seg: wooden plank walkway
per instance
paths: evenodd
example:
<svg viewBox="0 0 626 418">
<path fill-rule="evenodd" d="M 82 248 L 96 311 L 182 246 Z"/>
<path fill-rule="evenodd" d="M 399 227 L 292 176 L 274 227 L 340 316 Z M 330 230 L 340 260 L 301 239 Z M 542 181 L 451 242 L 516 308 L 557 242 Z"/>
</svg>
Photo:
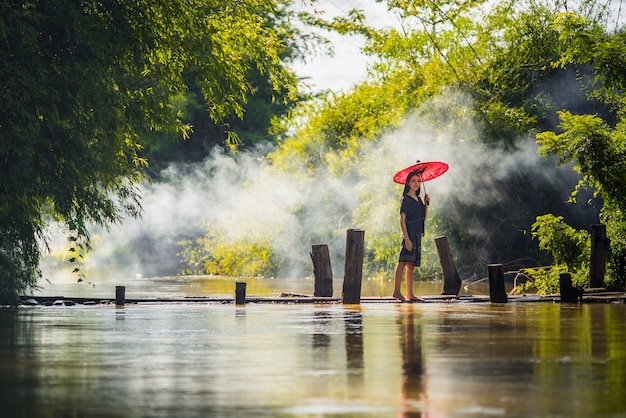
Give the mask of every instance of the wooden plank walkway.
<svg viewBox="0 0 626 418">
<path fill-rule="evenodd" d="M 116 298 L 96 298 L 52 296 L 22 296 L 20 300 L 22 305 L 60 306 L 114 304 Z M 246 303 L 269 304 L 337 304 L 342 302 L 341 298 L 335 297 L 316 297 L 304 295 L 282 294 L 276 297 L 261 297 L 249 296 L 245 298 Z M 150 304 L 183 303 L 228 304 L 234 304 L 235 297 L 207 296 L 191 296 L 179 298 L 125 298 L 125 304 Z M 488 295 L 433 295 L 431 296 L 421 296 L 419 301 L 412 303 L 486 303 L 491 302 Z M 601 289 L 586 289 L 582 296 L 582 303 L 626 303 L 626 292 L 614 292 Z M 550 302 L 555 303 L 560 302 L 560 294 L 543 295 L 533 294 L 508 295 L 508 303 Z M 386 303 L 402 303 L 391 297 L 360 297 L 360 304 Z"/>
</svg>

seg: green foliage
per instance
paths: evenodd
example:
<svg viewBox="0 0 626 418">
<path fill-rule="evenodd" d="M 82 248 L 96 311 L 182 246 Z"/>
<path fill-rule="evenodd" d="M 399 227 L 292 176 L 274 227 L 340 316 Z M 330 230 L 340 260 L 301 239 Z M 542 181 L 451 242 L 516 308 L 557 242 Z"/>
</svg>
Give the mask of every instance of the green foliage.
<svg viewBox="0 0 626 418">
<path fill-rule="evenodd" d="M 247 77 L 252 70 L 264 75 L 276 97 L 293 97 L 293 78 L 282 62 L 283 42 L 275 28 L 268 26 L 259 12 L 273 13 L 275 1 L 242 0 L 235 5 L 217 0 L 176 0 L 73 2 L 47 0 L 0 3 L 0 168 L 3 180 L 0 186 L 0 251 L 1 303 L 16 304 L 16 294 L 36 284 L 44 223 L 49 218 L 66 224 L 82 244 L 88 243 L 87 224 L 109 225 L 125 215 L 138 216 L 141 210 L 138 186 L 148 162 L 141 155 L 143 139 L 158 131 L 186 136 L 192 128 L 181 120 L 180 107 L 175 103 L 189 88 L 185 75 L 193 71 L 212 121 L 219 123 L 231 115 L 241 116 L 248 97 L 254 93 L 254 85 Z"/>
<path fill-rule="evenodd" d="M 336 176 L 356 175 L 366 184 L 364 167 L 371 163 L 366 155 L 378 146 L 384 133 L 400 126 L 402 120 L 417 112 L 421 120 L 429 123 L 433 130 L 474 143 L 476 152 L 501 150 L 503 155 L 517 150 L 539 130 L 557 127 L 554 111 L 570 105 L 573 111 L 590 110 L 606 115 L 609 104 L 583 94 L 594 71 L 586 61 L 563 67 L 556 64 L 568 46 L 554 22 L 559 6 L 548 2 L 520 2 L 505 1 L 486 7 L 479 1 L 414 2 L 391 1 L 387 4 L 402 20 L 401 28 L 374 29 L 366 24 L 363 14 L 357 11 L 331 21 L 313 17 L 308 21 L 320 27 L 366 38 L 365 52 L 377 58 L 371 70 L 371 79 L 345 94 L 334 94 L 315 103 L 306 105 L 282 126 L 280 132 L 289 132 L 269 159 L 275 167 L 288 171 L 303 169 L 313 172 L 323 167 Z M 547 258 L 524 232 L 529 230 L 538 212 L 547 208 L 562 210 L 561 186 L 548 176 L 536 177 L 520 166 L 519 171 L 507 178 L 476 177 L 472 187 L 498 199 L 486 202 L 458 201 L 454 195 L 431 213 L 432 235 L 424 240 L 428 243 L 436 233 L 445 233 L 464 269 L 478 262 L 506 261 L 523 257 L 541 260 Z M 391 215 L 379 221 L 382 206 L 394 213 L 392 207 L 375 202 L 398 199 L 381 191 L 381 187 L 372 185 L 359 190 L 360 206 L 354 210 L 354 220 L 367 231 L 367 271 L 372 274 L 390 271 L 395 263 L 397 222 Z M 558 82 L 576 82 L 580 83 L 567 98 L 575 97 L 577 101 L 565 102 L 561 91 L 552 86 Z M 480 138 L 461 128 L 457 132 L 454 127 L 473 126 L 477 121 Z M 435 105 L 438 95 L 453 96 L 456 102 Z M 431 264 L 426 246 L 425 270 Z M 537 164 L 538 169 L 549 169 L 549 164 Z M 476 167 L 487 174 L 492 167 Z"/>
<path fill-rule="evenodd" d="M 450 147 L 472 152 L 460 157 L 470 161 L 471 187 L 478 196 L 469 198 L 453 194 L 432 206 L 423 249 L 423 264 L 417 273 L 422 277 L 437 273 L 439 268 L 432 238 L 445 233 L 463 272 L 476 269 L 476 265 L 520 259 L 548 260 L 547 252 L 558 260 L 557 267 L 534 274 L 541 292 L 553 291 L 557 273 L 567 271 L 573 274 L 575 283 L 585 277 L 586 263 L 581 259 L 586 235 L 567 226 L 562 218 L 536 216 L 541 212 L 566 213 L 578 223 L 583 221 L 563 204 L 562 188 L 551 161 L 531 161 L 532 172 L 520 161 L 511 161 L 506 176 L 498 176 L 499 163 L 475 158 L 486 152 L 504 160 L 514 152 L 529 149 L 536 132 L 565 129 L 564 136 L 539 136 L 545 143 L 540 146 L 541 155 L 556 155 L 563 147 L 562 163 L 569 163 L 583 151 L 585 156 L 576 163 L 584 180 L 596 190 L 605 203 L 601 219 L 613 228 L 612 246 L 623 247 L 622 211 L 622 129 L 617 120 L 621 113 L 623 58 L 619 53 L 624 38 L 621 34 L 608 35 L 602 26 L 603 12 L 596 12 L 600 2 L 584 1 L 576 12 L 561 14 L 562 2 L 520 1 L 493 2 L 448 0 L 443 2 L 421 1 L 388 1 L 388 7 L 402 19 L 399 27 L 378 29 L 368 26 L 363 12 L 355 11 L 327 22 L 315 14 L 306 18 L 311 25 L 365 38 L 365 52 L 377 60 L 370 70 L 370 78 L 345 93 L 331 93 L 300 105 L 273 126 L 279 147 L 267 157 L 274 169 L 311 177 L 321 174 L 358 186 L 346 191 L 359 200 L 346 222 L 367 230 L 364 274 L 379 277 L 390 274 L 397 259 L 398 243 L 397 207 L 400 194 L 390 185 L 381 185 L 381 161 L 387 161 L 406 151 L 385 149 L 385 134 L 402 131 L 404 121 L 416 116 L 429 134 L 415 138 L 416 146 L 432 146 L 422 137 L 450 137 Z M 236 271 L 229 263 L 233 257 L 212 249 L 225 239 L 221 235 L 204 244 L 194 244 L 206 252 L 197 260 L 211 260 L 202 271 Z M 319 202 L 328 219 L 343 219 L 343 213 L 330 202 Z M 606 122 L 562 114 L 561 128 L 555 112 L 566 108 L 571 115 L 592 114 Z M 327 238 L 338 235 L 334 227 L 319 226 L 314 236 Z M 270 240 L 253 239 L 264 244 L 254 251 L 272 247 Z M 540 242 L 539 249 L 528 232 L 534 223 L 532 236 Z M 591 24 L 578 16 L 594 16 Z M 620 252 L 612 252 L 614 261 Z"/>
<path fill-rule="evenodd" d="M 577 115 L 567 111 L 559 112 L 559 133 L 548 131 L 537 135 L 540 156 L 556 155 L 560 164 L 574 163 L 574 169 L 582 175 L 584 184 L 589 185 L 604 202 L 600 214 L 600 221 L 607 225 L 607 236 L 611 242 L 605 285 L 622 288 L 625 282 L 626 248 L 626 205 L 626 130 L 625 108 L 626 62 L 622 57 L 625 37 L 623 33 L 608 34 L 592 21 L 570 14 L 564 14 L 557 17 L 554 24 L 560 32 L 560 39 L 567 45 L 557 64 L 561 66 L 584 63 L 593 67 L 595 71 L 592 95 L 612 107 L 615 113 Z M 578 188 L 573 194 L 575 199 Z M 622 50 L 621 55 L 615 51 Z"/>
<path fill-rule="evenodd" d="M 623 121 L 615 129 L 611 129 L 604 120 L 594 115 L 572 115 L 569 111 L 558 112 L 562 122 L 559 126 L 563 133 L 546 132 L 536 135 L 540 146 L 538 151 L 540 155 L 547 156 L 554 153 L 559 159 L 559 164 L 575 162 L 574 169 L 583 175 L 585 180 L 593 186 L 603 199 L 614 202 L 617 208 L 623 212 L 626 208 L 626 138 Z"/>
<path fill-rule="evenodd" d="M 405 88 L 411 79 L 405 79 L 402 83 L 395 79 L 381 84 L 364 83 L 356 87 L 350 94 L 336 93 L 315 102 L 301 105 L 289 120 L 283 121 L 284 125 L 274 127 L 279 132 L 288 132 L 294 128 L 298 129 L 297 135 L 287 135 L 277 149 L 267 157 L 275 168 L 291 172 L 302 164 L 306 170 L 313 170 L 321 166 L 328 166 L 331 173 L 338 176 L 344 174 L 348 168 L 353 167 L 363 149 L 386 130 L 396 125 L 411 106 L 412 99 Z M 299 125 L 301 118 L 306 118 L 305 126 Z"/>
<path fill-rule="evenodd" d="M 195 240 L 186 240 L 179 243 L 183 250 L 179 254 L 182 262 L 187 266 L 182 274 L 199 274 L 220 275 L 232 277 L 248 277 L 275 276 L 279 266 L 277 258 L 272 249 L 271 243 L 260 237 L 252 237 L 244 241 L 232 241 L 216 228 L 210 225 L 206 225 L 206 233 Z"/>
<path fill-rule="evenodd" d="M 66 180 L 89 170 L 94 176 L 86 184 L 117 185 L 120 196 L 92 216 L 70 216 L 65 209 L 54 215 L 63 222 L 72 219 L 78 224 L 115 222 L 126 208 L 133 215 L 140 210 L 136 186 L 145 165 L 145 152 L 165 156 L 173 151 L 165 142 L 173 133 L 192 135 L 188 116 L 203 113 L 206 102 L 209 116 L 235 139 L 243 136 L 235 117 L 244 115 L 246 109 L 255 116 L 265 114 L 275 95 L 282 94 L 289 102 L 293 78 L 280 61 L 285 55 L 285 32 L 275 31 L 274 2 L 240 2 L 235 8 L 224 2 L 199 1 L 192 4 L 178 2 L 126 3 L 111 12 L 107 2 L 87 5 L 88 14 L 78 7 L 68 15 L 80 17 L 80 26 L 71 19 L 67 20 L 78 35 L 63 40 L 78 47 L 70 54 L 61 48 L 43 51 L 41 55 L 68 60 L 62 74 L 71 74 L 74 91 L 88 90 L 97 79 L 102 91 L 77 100 L 102 120 L 92 121 L 85 116 L 84 136 L 68 143 L 69 148 L 80 146 L 98 127 L 99 139 L 92 144 L 94 155 L 114 155 L 121 160 L 110 171 L 111 161 L 104 159 L 100 167 L 85 150 L 62 160 L 85 163 L 73 172 L 52 177 L 67 185 Z M 557 30 L 545 24 L 551 12 L 542 7 L 516 12 L 508 2 L 482 17 L 481 1 L 448 1 L 444 2 L 389 2 L 389 6 L 402 13 L 403 31 L 392 29 L 375 30 L 365 25 L 362 13 L 355 11 L 332 22 L 314 21 L 321 26 L 367 37 L 366 52 L 380 59 L 372 71 L 372 81 L 360 85 L 348 94 L 335 94 L 303 106 L 278 131 L 283 133 L 281 147 L 269 157 L 278 169 L 315 172 L 323 167 L 329 174 L 342 178 L 365 175 L 360 167 L 365 155 L 388 129 L 397 127 L 405 116 L 419 108 L 441 92 L 457 91 L 474 99 L 476 106 L 437 107 L 422 114 L 436 126 L 467 122 L 461 115 L 474 109 L 490 133 L 484 141 L 513 147 L 520 133 L 528 133 L 555 105 L 548 96 L 536 93 L 558 70 L 541 65 L 558 56 Z M 358 190 L 364 206 L 355 210 L 354 220 L 363 219 L 371 237 L 372 271 L 379 271 L 394 260 L 396 221 L 376 222 L 379 196 Z M 500 233 L 502 227 L 490 224 L 512 224 L 512 231 L 525 221 L 507 222 L 492 214 L 509 214 L 512 201 L 530 201 L 514 183 L 497 185 L 503 191 L 514 189 L 509 204 L 498 202 L 495 208 L 467 207 L 477 221 Z M 453 244 L 467 249 L 480 246 L 470 240 L 465 219 L 443 211 L 432 214 L 429 242 L 441 226 L 460 240 Z M 105 20 L 113 29 L 86 33 L 94 16 Z M 64 198 L 41 199 L 53 212 L 75 192 L 72 185 Z M 102 202 L 112 191 L 104 187 L 102 196 L 78 196 L 79 208 L 87 202 Z M 425 270 L 436 269 L 436 261 L 430 262 L 434 252 L 424 245 Z M 97 47 L 109 51 L 106 57 L 83 55 L 79 52 Z M 265 100 L 260 104 L 247 100 L 251 93 L 261 91 Z M 512 248 L 511 239 L 492 243 L 493 249 Z M 206 155 L 202 145 L 183 152 L 188 155 Z M 211 131 L 202 129 L 200 119 L 191 118 L 197 134 Z M 86 228 L 81 227 L 79 237 L 86 237 Z M 60 118 L 68 127 L 72 118 Z M 72 110 L 74 101 L 63 99 Z M 389 201 L 398 202 L 397 196 L 389 196 Z M 80 69 L 74 74 L 69 63 Z M 267 113 L 283 112 L 274 108 Z M 88 77 L 80 71 L 91 71 Z"/>
<path fill-rule="evenodd" d="M 537 221 L 533 224 L 532 229 L 533 238 L 538 239 L 540 249 L 545 250 L 550 252 L 556 264 L 561 264 L 567 267 L 567 272 L 574 272 L 589 263 L 590 236 L 588 232 L 577 230 L 564 223 L 563 217 L 548 214 L 537 217 Z"/>
<path fill-rule="evenodd" d="M 562 122 L 560 128 L 564 133 L 544 132 L 536 136 L 540 144 L 539 153 L 544 156 L 556 155 L 560 164 L 575 162 L 574 169 L 583 175 L 583 181 L 593 187 L 596 194 L 602 198 L 604 203 L 600 213 L 600 220 L 607 225 L 607 236 L 611 241 L 608 270 L 614 273 L 608 277 L 607 285 L 612 286 L 623 286 L 626 245 L 625 199 L 626 195 L 626 167 L 624 163 L 626 155 L 626 144 L 622 124 L 611 130 L 606 122 L 597 116 L 587 115 L 574 116 L 568 112 L 559 112 Z M 578 189 L 572 193 L 575 199 Z"/>
<path fill-rule="evenodd" d="M 217 121 L 211 118 L 210 110 L 203 99 L 201 80 L 193 69 L 185 70 L 185 80 L 190 88 L 174 102 L 181 115 L 181 120 L 192 128 L 186 141 L 180 141 L 172 134 L 155 133 L 144 138 L 145 148 L 143 154 L 150 163 L 151 176 L 158 179 L 158 173 L 169 164 L 176 163 L 182 164 L 202 161 L 211 155 L 215 147 L 228 147 L 232 152 L 253 148 L 261 144 L 274 142 L 275 137 L 269 134 L 274 120 L 285 115 L 297 102 L 307 97 L 296 91 L 297 80 L 295 75 L 285 70 L 283 83 L 290 93 L 281 97 L 274 88 L 268 72 L 252 67 L 244 77 L 250 84 L 251 95 L 242 103 L 240 115 L 232 114 Z M 282 43 L 279 53 L 280 59 L 287 63 L 302 55 L 306 51 L 315 49 L 321 45 L 321 41 L 305 33 L 296 27 L 290 0 L 279 0 L 274 8 L 259 8 L 257 12 L 263 18 L 263 26 L 275 31 Z"/>
<path fill-rule="evenodd" d="M 554 265 L 549 268 L 524 268 L 525 273 L 533 279 L 523 285 L 517 291 L 523 291 L 534 288 L 541 294 L 559 293 L 559 275 L 563 273 L 569 273 L 572 277 L 573 286 L 584 286 L 588 280 L 590 245 L 590 234 L 586 231 L 577 230 L 565 223 L 563 217 L 548 214 L 539 216 L 532 227 L 532 237 L 538 240 L 540 249 L 550 253 L 554 261 Z"/>
</svg>

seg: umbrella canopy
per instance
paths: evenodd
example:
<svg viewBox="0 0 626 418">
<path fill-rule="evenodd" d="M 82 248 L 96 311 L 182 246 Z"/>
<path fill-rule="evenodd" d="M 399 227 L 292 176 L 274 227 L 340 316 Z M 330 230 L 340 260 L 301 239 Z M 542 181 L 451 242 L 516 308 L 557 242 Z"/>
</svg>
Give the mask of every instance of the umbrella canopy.
<svg viewBox="0 0 626 418">
<path fill-rule="evenodd" d="M 448 164 L 436 161 L 428 162 L 420 162 L 419 159 L 416 163 L 397 172 L 394 177 L 394 182 L 404 185 L 408 176 L 411 172 L 417 172 L 423 182 L 433 179 L 445 173 L 448 169 Z"/>
</svg>

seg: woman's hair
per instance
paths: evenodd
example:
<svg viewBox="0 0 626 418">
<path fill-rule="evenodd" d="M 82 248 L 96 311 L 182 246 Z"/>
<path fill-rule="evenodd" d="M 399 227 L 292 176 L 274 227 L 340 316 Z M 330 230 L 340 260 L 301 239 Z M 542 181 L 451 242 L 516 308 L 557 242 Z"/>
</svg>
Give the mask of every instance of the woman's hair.
<svg viewBox="0 0 626 418">
<path fill-rule="evenodd" d="M 416 171 L 414 171 L 409 173 L 405 182 L 404 190 L 403 191 L 402 196 L 404 196 L 409 192 L 410 188 L 410 182 L 412 178 L 413 177 L 420 174 Z M 421 186 L 416 192 L 416 193 L 419 197 Z"/>
</svg>

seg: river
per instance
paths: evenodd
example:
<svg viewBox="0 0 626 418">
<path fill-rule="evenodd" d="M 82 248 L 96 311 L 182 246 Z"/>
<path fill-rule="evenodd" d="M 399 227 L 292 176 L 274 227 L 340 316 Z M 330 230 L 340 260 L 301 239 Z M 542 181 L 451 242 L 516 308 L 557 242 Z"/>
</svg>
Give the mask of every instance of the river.
<svg viewBox="0 0 626 418">
<path fill-rule="evenodd" d="M 383 303 L 341 304 L 230 304 L 196 303 L 129 304 L 119 309 L 112 305 L 24 306 L 15 311 L 0 310 L 0 396 L 4 417 L 329 417 L 545 417 L 626 417 L 626 304 L 570 304 L 518 302 L 504 304 L 447 302 L 404 304 Z M 217 285 L 207 278 L 188 280 L 165 279 L 154 280 L 152 296 L 180 294 L 203 295 L 224 285 L 223 292 L 233 296 L 234 280 Z M 276 280 L 267 285 L 277 290 L 308 293 L 302 280 L 294 282 Z M 87 284 L 75 293 L 88 294 L 97 289 Z M 249 295 L 265 296 L 251 283 Z M 111 298 L 111 283 L 99 291 Z M 65 291 L 57 285 L 51 291 Z M 142 283 L 150 288 L 149 278 Z"/>
</svg>

